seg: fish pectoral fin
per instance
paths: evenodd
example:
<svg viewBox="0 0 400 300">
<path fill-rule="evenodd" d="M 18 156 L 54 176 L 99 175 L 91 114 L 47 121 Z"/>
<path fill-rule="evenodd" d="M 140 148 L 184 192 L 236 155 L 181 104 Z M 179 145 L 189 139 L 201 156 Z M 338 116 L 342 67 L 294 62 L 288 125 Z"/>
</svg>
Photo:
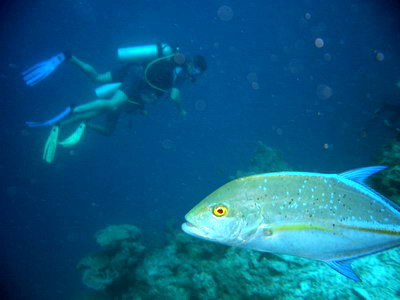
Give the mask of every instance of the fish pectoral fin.
<svg viewBox="0 0 400 300">
<path fill-rule="evenodd" d="M 342 261 L 325 261 L 326 264 L 336 271 L 345 276 L 357 282 L 361 282 L 361 279 L 356 275 L 352 269 L 351 265 L 352 261 L 350 260 L 344 260 Z"/>
</svg>

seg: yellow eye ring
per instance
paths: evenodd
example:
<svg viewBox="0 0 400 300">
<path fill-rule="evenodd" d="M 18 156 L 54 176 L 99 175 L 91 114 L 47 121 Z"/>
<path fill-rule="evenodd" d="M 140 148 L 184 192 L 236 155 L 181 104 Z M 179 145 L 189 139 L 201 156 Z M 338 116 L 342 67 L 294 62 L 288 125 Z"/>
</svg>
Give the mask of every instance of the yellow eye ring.
<svg viewBox="0 0 400 300">
<path fill-rule="evenodd" d="M 218 205 L 213 208 L 213 212 L 214 216 L 218 217 L 222 217 L 222 216 L 226 215 L 227 211 L 228 213 L 228 208 L 226 206 L 220 205 Z"/>
</svg>

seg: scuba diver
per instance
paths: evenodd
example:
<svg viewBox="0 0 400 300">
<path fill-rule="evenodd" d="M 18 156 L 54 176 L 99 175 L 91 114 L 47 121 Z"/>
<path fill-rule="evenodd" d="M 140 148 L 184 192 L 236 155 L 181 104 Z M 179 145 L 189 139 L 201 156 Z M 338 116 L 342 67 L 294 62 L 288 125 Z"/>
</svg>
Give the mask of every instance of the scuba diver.
<svg viewBox="0 0 400 300">
<path fill-rule="evenodd" d="M 146 114 L 144 108 L 145 104 L 155 103 L 162 98 L 168 96 L 176 106 L 183 117 L 187 113 L 181 106 L 181 85 L 188 80 L 194 82 L 208 68 L 203 56 L 186 57 L 175 48 L 165 44 L 150 45 L 118 49 L 118 56 L 121 61 L 126 62 L 124 66 L 105 73 L 98 73 L 95 68 L 66 51 L 34 66 L 23 73 L 23 78 L 28 86 L 34 86 L 51 74 L 63 61 L 67 61 L 75 65 L 87 75 L 94 83 L 106 84 L 95 89 L 98 99 L 78 106 L 70 105 L 59 114 L 49 120 L 42 122 L 26 122 L 27 127 L 35 127 L 52 126 L 50 135 L 46 142 L 43 157 L 46 162 L 51 163 L 54 158 L 57 146 L 71 147 L 76 145 L 81 139 L 87 127 L 103 135 L 112 135 L 121 112 Z M 59 128 L 75 122 L 81 122 L 76 129 L 69 137 L 58 143 Z M 106 115 L 105 126 L 88 122 L 99 115 Z"/>
</svg>

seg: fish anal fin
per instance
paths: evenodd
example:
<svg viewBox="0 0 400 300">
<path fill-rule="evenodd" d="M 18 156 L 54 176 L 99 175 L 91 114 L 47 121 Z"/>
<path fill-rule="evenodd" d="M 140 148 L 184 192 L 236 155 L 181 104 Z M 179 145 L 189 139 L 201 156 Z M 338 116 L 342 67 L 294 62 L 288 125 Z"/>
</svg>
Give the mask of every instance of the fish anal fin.
<svg viewBox="0 0 400 300">
<path fill-rule="evenodd" d="M 345 260 L 343 261 L 325 261 L 326 264 L 336 271 L 345 276 L 357 282 L 361 282 L 361 279 L 356 275 L 352 269 L 351 265 L 352 261 L 350 260 Z"/>
</svg>

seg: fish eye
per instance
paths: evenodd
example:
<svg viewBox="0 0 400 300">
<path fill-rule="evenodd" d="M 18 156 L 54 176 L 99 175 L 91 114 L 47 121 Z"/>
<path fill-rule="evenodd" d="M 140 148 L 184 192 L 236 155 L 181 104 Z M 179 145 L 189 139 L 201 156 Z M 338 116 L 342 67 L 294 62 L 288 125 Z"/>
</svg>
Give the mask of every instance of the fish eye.
<svg viewBox="0 0 400 300">
<path fill-rule="evenodd" d="M 218 205 L 213 208 L 213 212 L 214 216 L 218 217 L 222 217 L 222 216 L 226 215 L 227 211 L 228 213 L 228 208 L 226 206 L 220 205 Z"/>
</svg>

